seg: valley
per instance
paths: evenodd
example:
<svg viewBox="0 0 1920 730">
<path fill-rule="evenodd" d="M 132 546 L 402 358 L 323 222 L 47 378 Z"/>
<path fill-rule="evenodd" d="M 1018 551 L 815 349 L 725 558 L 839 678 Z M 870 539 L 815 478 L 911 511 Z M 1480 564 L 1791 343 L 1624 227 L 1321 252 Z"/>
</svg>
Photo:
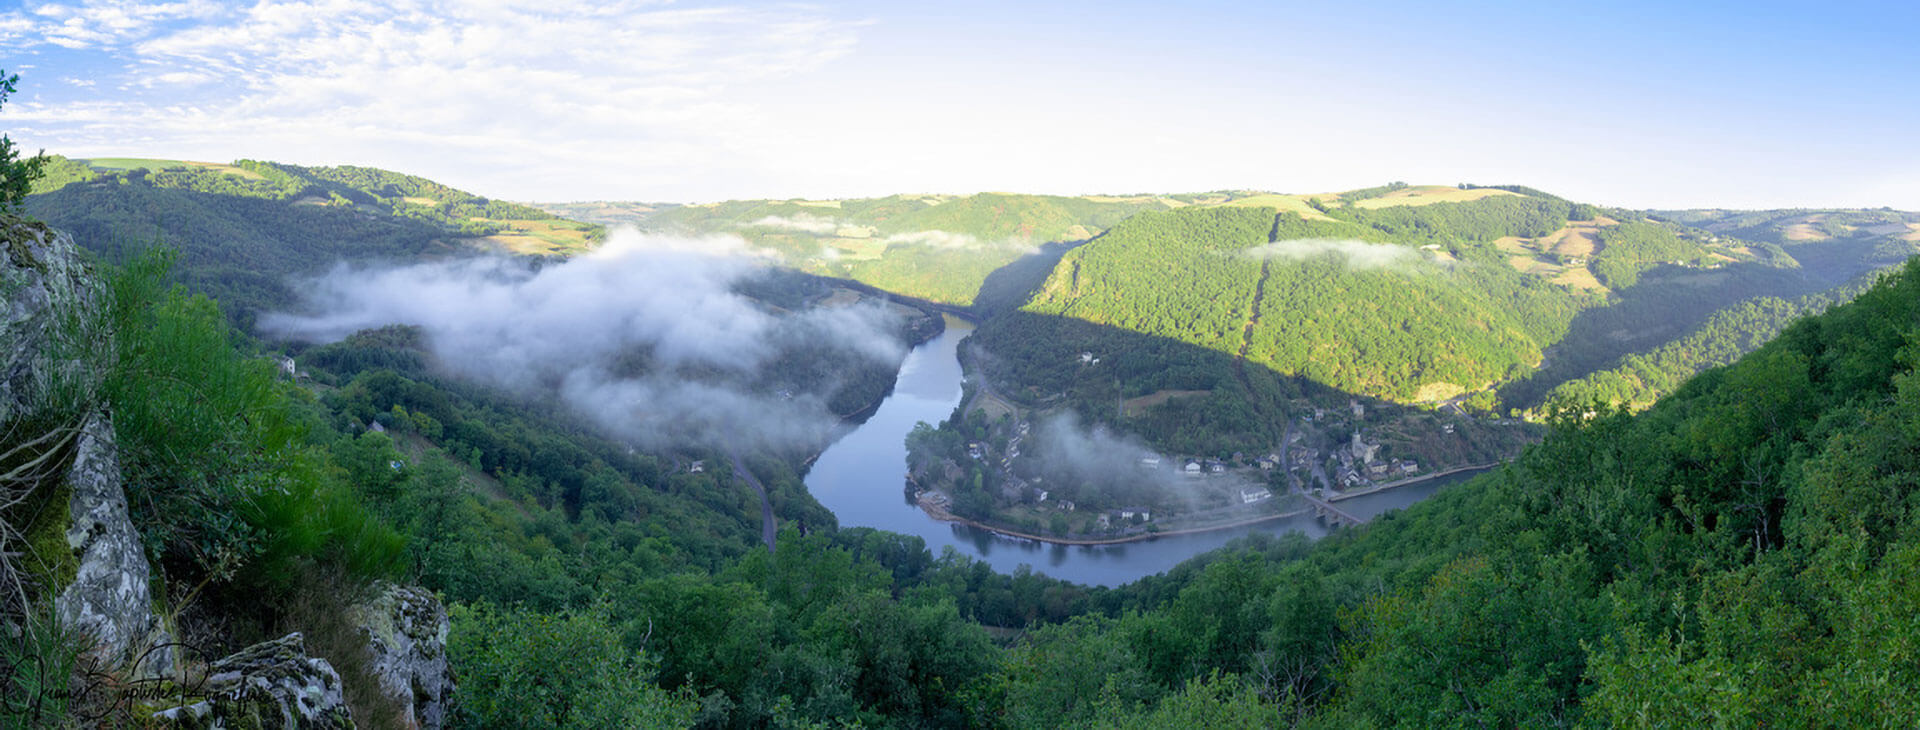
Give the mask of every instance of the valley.
<svg viewBox="0 0 1920 730">
<path fill-rule="evenodd" d="M 1038 687 L 1008 660 L 1088 664 L 1107 677 L 1135 671 L 1168 688 L 1189 674 L 1166 658 L 1257 675 L 1263 656 L 1285 656 L 1302 670 L 1264 685 L 1286 693 L 1339 692 L 1314 712 L 1393 714 L 1372 703 L 1404 688 L 1373 673 L 1482 670 L 1474 657 L 1406 658 L 1360 632 L 1449 633 L 1406 611 L 1452 611 L 1451 585 L 1515 593 L 1511 601 L 1570 612 L 1573 629 L 1527 628 L 1558 656 L 1579 657 L 1582 673 L 1529 664 L 1556 698 L 1630 681 L 1620 662 L 1663 651 L 1597 608 L 1605 590 L 1644 609 L 1651 594 L 1620 561 L 1669 566 L 1648 581 L 1683 592 L 1703 585 L 1673 565 L 1738 565 L 1743 544 L 1787 545 L 1819 555 L 1826 528 L 1788 520 L 1784 499 L 1829 516 L 1839 496 L 1754 493 L 1788 467 L 1843 472 L 1853 462 L 1773 445 L 1750 426 L 1815 441 L 1817 414 L 1879 396 L 1909 320 L 1912 213 L 1864 211 L 1753 213 L 1597 209 L 1529 189 L 1399 185 L 1315 196 L 1246 192 L 1073 198 L 992 194 L 678 205 L 522 206 L 371 168 L 65 159 L 25 206 L 131 273 L 117 274 L 126 365 L 113 365 L 131 469 L 158 489 L 133 518 L 166 541 L 155 553 L 169 575 L 210 576 L 205 610 L 172 620 L 204 636 L 272 572 L 332 560 L 431 586 L 455 605 L 453 644 L 470 653 L 480 627 L 566 615 L 575 632 L 644 637 L 662 672 L 641 689 L 762 721 L 789 712 L 776 698 L 833 696 L 834 681 L 805 668 L 833 665 L 873 688 L 895 673 L 858 667 L 901 646 L 947 673 L 900 690 L 942 713 L 972 712 L 946 682 Z M 331 507 L 247 514 L 255 532 L 163 517 L 246 500 L 181 478 L 227 469 L 245 479 L 311 480 Z M 222 372 L 247 405 L 142 385 L 149 372 Z M 918 628 L 865 643 L 838 622 L 869 619 Z M 1699 501 L 1667 505 L 1643 484 L 1684 484 Z M 259 560 L 222 580 L 214 554 Z M 330 536 L 311 543 L 253 542 L 297 530 Z M 546 210 L 578 210 L 630 228 L 557 218 Z M 917 712 L 872 695 L 873 717 Z M 205 426 L 176 434 L 160 424 L 183 413 Z M 1004 699 L 1004 708 L 1041 712 L 1047 701 Z M 1604 515 L 1654 542 L 1624 542 Z M 1198 636 L 1163 648 L 1142 636 Z M 248 426 L 236 413 L 291 418 Z M 1848 648 L 1830 665 L 1870 659 Z"/>
</svg>

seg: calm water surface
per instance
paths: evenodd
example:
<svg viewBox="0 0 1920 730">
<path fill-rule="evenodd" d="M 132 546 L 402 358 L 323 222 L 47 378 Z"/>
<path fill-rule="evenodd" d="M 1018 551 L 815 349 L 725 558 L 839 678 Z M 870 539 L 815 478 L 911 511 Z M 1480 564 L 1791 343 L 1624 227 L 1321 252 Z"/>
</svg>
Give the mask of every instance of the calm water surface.
<svg viewBox="0 0 1920 730">
<path fill-rule="evenodd" d="M 932 520 L 905 497 L 905 437 L 917 422 L 937 423 L 949 416 L 962 397 L 962 372 L 955 353 L 959 342 L 974 330 L 970 323 L 949 316 L 945 333 L 911 351 L 903 364 L 895 390 L 872 417 L 831 445 L 816 462 L 804 481 L 815 498 L 835 513 L 841 527 L 870 527 L 921 537 L 937 557 L 947 546 L 990 564 L 995 570 L 1010 573 L 1022 563 L 1050 576 L 1082 583 L 1113 586 L 1165 571 L 1193 556 L 1224 546 L 1230 540 L 1253 533 L 1281 534 L 1296 531 L 1318 538 L 1328 531 L 1311 517 L 1299 517 L 1240 528 L 1109 546 L 1062 546 L 1004 537 L 974 527 Z M 1345 510 L 1363 518 L 1410 505 L 1449 485 L 1473 476 L 1461 474 L 1337 503 Z"/>
</svg>

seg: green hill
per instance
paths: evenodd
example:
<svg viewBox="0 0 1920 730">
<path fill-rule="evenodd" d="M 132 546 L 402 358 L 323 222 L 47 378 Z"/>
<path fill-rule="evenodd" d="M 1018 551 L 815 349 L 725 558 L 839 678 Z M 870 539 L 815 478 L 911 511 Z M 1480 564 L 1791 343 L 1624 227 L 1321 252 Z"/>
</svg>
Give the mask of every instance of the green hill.
<svg viewBox="0 0 1920 730">
<path fill-rule="evenodd" d="M 121 159 L 90 161 L 54 157 L 25 203 L 27 212 L 73 234 L 88 248 L 117 258 L 159 242 L 169 244 L 181 254 L 180 276 L 197 289 L 218 297 L 239 322 L 249 323 L 254 312 L 291 303 L 285 280 L 291 275 L 314 273 L 339 261 L 405 260 L 458 254 L 474 250 L 503 250 L 526 254 L 565 254 L 585 251 L 603 235 L 598 226 L 557 218 L 543 211 L 478 196 L 418 177 L 363 167 L 306 167 L 246 160 L 227 165 L 159 160 Z"/>
<path fill-rule="evenodd" d="M 1180 200 L 1147 196 L 1104 198 L 985 193 L 967 196 L 901 195 L 871 199 L 812 201 L 750 200 L 667 208 L 645 218 L 641 227 L 656 232 L 737 233 L 756 246 L 779 252 L 786 264 L 808 272 L 850 279 L 894 292 L 955 306 L 970 306 L 989 275 L 1051 242 L 1086 240 L 1136 212 L 1186 204 Z"/>
<path fill-rule="evenodd" d="M 1401 402 L 1432 402 L 1477 392 L 1483 406 L 1536 408 L 1555 384 L 1620 365 L 1624 357 L 1652 351 L 1705 325 L 1713 312 L 1761 297 L 1805 298 L 1902 259 L 1915 248 L 1907 242 L 1782 246 L 1733 238 L 1674 222 L 1504 190 L 1471 199 L 1447 199 L 1444 188 L 1390 187 L 1338 196 L 1270 196 L 1136 215 L 1085 246 L 1067 253 L 1023 309 L 1047 317 L 1018 319 L 1023 327 L 1070 318 L 1195 345 L 1346 392 Z M 983 340 L 1040 340 L 1055 336 L 1050 332 L 982 333 Z M 1008 385 L 1015 391 L 1043 378 L 1029 372 Z M 1146 392 L 1122 382 L 1127 398 Z"/>
</svg>

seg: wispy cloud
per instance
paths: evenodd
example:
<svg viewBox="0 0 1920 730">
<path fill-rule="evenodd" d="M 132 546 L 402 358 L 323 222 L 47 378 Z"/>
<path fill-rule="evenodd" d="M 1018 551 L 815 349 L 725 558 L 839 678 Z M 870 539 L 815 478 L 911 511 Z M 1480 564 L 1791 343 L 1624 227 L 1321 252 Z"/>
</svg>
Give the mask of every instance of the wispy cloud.
<svg viewBox="0 0 1920 730">
<path fill-rule="evenodd" d="M 1377 244 L 1351 239 L 1324 239 L 1317 238 L 1279 241 L 1247 249 L 1242 254 L 1255 259 L 1280 259 L 1301 260 L 1326 255 L 1337 256 L 1353 269 L 1375 269 L 1410 265 L 1423 261 L 1424 257 L 1412 248 L 1391 244 Z"/>
<path fill-rule="evenodd" d="M 841 223 L 833 218 L 815 216 L 802 213 L 791 217 L 775 216 L 767 216 L 745 224 L 745 227 L 791 230 L 820 235 L 832 234 L 840 228 Z"/>
<path fill-rule="evenodd" d="M 52 104 L 17 98 L 6 111 L 33 145 L 86 154 L 112 152 L 227 157 L 258 156 L 314 164 L 371 162 L 431 174 L 450 168 L 481 169 L 508 189 L 527 189 L 545 181 L 590 175 L 664 175 L 713 163 L 732 137 L 764 136 L 750 97 L 729 91 L 806 73 L 851 51 L 859 24 L 807 5 L 687 8 L 653 1 L 523 0 L 306 0 L 126 2 L 51 2 L 0 13 L 0 39 L 21 50 L 49 47 L 86 50 L 104 92 Z"/>
<path fill-rule="evenodd" d="M 781 314 L 737 292 L 737 285 L 765 271 L 747 246 L 733 235 L 695 238 L 641 235 L 622 228 L 592 254 L 535 270 L 518 260 L 483 258 L 385 268 L 341 268 L 301 285 L 308 295 L 301 312 L 268 314 L 260 319 L 261 331 L 290 339 L 329 342 L 366 328 L 398 323 L 419 326 L 440 363 L 450 371 L 507 388 L 557 398 L 629 441 L 662 447 L 727 443 L 773 447 L 815 445 L 839 420 L 826 407 L 826 392 L 779 395 L 754 386 L 776 360 L 825 347 L 876 363 L 896 364 L 906 350 L 895 334 L 899 318 L 874 302 Z M 648 364 L 635 373 L 634 357 Z"/>
<path fill-rule="evenodd" d="M 919 245 L 942 249 L 1015 249 L 1029 251 L 1038 250 L 1029 242 L 1012 239 L 984 240 L 971 234 L 938 230 L 924 230 L 889 235 L 883 240 L 890 245 Z"/>
</svg>

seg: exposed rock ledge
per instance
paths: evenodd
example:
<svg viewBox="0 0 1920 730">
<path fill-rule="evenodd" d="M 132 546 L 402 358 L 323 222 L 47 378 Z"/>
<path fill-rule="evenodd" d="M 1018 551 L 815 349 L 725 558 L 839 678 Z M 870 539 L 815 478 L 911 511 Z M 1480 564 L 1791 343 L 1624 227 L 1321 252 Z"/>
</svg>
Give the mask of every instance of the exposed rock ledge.
<svg viewBox="0 0 1920 730">
<path fill-rule="evenodd" d="M 383 582 L 376 586 L 374 598 L 356 607 L 356 622 L 367 634 L 371 671 L 383 690 L 403 707 L 402 720 L 410 726 L 435 730 L 444 726 L 455 686 L 449 669 L 446 645 L 450 626 L 447 611 L 441 602 L 425 589 Z"/>
<path fill-rule="evenodd" d="M 66 540 L 78 564 L 74 580 L 56 595 L 55 611 L 61 624 L 85 634 L 94 646 L 95 657 L 109 666 L 127 666 L 134 676 L 166 676 L 176 663 L 171 638 L 154 613 L 150 585 L 150 568 L 140 539 L 130 521 L 119 468 L 112 425 L 103 414 L 95 414 L 86 421 L 67 480 L 71 492 Z"/>
<path fill-rule="evenodd" d="M 342 682 L 327 660 L 307 656 L 302 635 L 294 633 L 281 638 L 251 646 L 208 666 L 204 683 L 198 685 L 195 701 L 154 711 L 150 717 L 184 728 L 268 728 L 343 729 L 356 727 L 344 699 Z"/>
</svg>

